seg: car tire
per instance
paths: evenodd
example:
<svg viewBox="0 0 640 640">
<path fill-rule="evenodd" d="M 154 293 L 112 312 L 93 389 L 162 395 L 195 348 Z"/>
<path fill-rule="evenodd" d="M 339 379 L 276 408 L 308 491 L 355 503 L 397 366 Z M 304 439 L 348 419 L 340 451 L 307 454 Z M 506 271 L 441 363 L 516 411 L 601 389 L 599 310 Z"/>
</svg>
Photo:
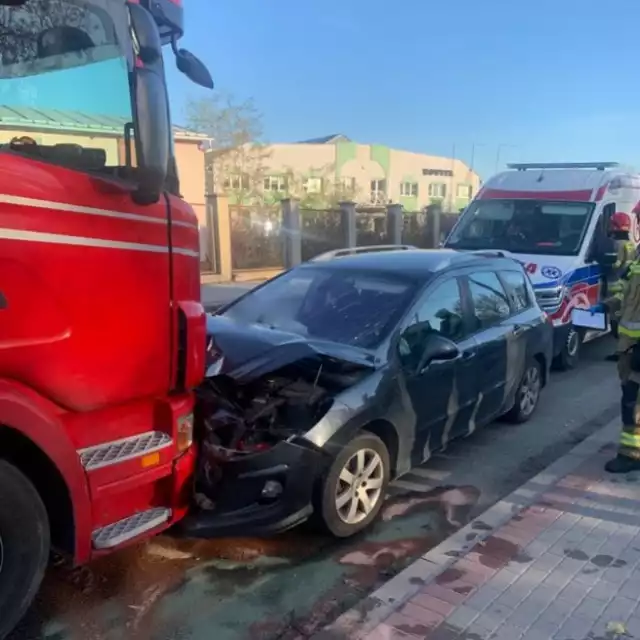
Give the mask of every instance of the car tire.
<svg viewBox="0 0 640 640">
<path fill-rule="evenodd" d="M 542 367 L 536 359 L 532 359 L 527 365 L 517 388 L 514 405 L 503 417 L 508 422 L 515 424 L 520 424 L 526 422 L 533 416 L 538 405 L 543 383 L 543 374 Z"/>
<path fill-rule="evenodd" d="M 390 477 L 390 462 L 388 450 L 383 441 L 375 435 L 362 432 L 337 454 L 323 481 L 320 493 L 320 504 L 317 511 L 324 528 L 334 536 L 340 538 L 350 537 L 368 526 L 377 516 L 383 504 Z M 364 495 L 368 498 L 368 503 L 363 500 Z"/>
<path fill-rule="evenodd" d="M 34 599 L 42 581 L 49 558 L 50 544 L 50 533 L 48 517 L 45 507 L 38 493 L 32 484 L 18 469 L 4 461 L 0 461 L 0 638 L 4 638 L 17 625 Z"/>
<path fill-rule="evenodd" d="M 582 349 L 582 344 L 583 336 L 579 330 L 571 326 L 563 344 L 561 351 L 554 359 L 553 364 L 555 369 L 559 371 L 566 371 L 574 369 L 579 362 Z"/>
</svg>

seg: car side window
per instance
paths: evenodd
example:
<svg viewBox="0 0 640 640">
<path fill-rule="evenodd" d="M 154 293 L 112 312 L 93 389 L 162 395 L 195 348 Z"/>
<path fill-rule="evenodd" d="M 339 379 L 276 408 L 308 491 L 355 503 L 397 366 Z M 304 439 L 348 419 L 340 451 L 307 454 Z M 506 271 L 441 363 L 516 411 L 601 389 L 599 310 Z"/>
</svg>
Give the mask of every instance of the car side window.
<svg viewBox="0 0 640 640">
<path fill-rule="evenodd" d="M 495 271 L 473 273 L 468 276 L 469 286 L 474 309 L 475 323 L 476 330 L 487 329 L 497 325 L 511 315 L 507 294 Z"/>
<path fill-rule="evenodd" d="M 400 355 L 405 366 L 417 366 L 430 335 L 437 333 L 455 342 L 461 341 L 465 336 L 465 325 L 462 308 L 462 300 L 458 278 L 451 278 L 436 286 L 416 309 L 410 319 L 411 323 L 403 332 L 400 343 Z"/>
<path fill-rule="evenodd" d="M 517 314 L 531 307 L 533 303 L 531 299 L 529 287 L 527 285 L 525 274 L 520 271 L 514 270 L 500 271 L 500 276 L 506 288 L 508 297 L 511 302 L 512 307 Z"/>
</svg>

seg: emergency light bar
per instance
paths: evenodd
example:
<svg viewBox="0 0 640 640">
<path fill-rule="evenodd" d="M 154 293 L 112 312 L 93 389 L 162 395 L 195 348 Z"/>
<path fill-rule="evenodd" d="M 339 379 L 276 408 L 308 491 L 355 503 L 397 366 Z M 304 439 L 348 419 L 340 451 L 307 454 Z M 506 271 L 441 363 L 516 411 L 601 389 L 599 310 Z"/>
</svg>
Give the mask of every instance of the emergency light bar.
<svg viewBox="0 0 640 640">
<path fill-rule="evenodd" d="M 620 166 L 620 163 L 616 162 L 569 162 L 565 163 L 513 163 L 507 164 L 507 168 L 521 171 L 525 171 L 529 169 L 595 169 L 602 171 L 608 168 L 612 168 Z"/>
</svg>

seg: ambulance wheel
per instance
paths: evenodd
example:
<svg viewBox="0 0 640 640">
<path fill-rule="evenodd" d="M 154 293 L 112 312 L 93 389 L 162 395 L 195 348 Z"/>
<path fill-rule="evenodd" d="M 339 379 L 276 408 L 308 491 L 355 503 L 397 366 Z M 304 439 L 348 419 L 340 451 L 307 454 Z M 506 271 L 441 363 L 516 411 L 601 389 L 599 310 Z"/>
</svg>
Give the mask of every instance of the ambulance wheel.
<svg viewBox="0 0 640 640">
<path fill-rule="evenodd" d="M 0 638 L 4 638 L 18 623 L 34 599 L 42 581 L 49 558 L 50 542 L 49 524 L 46 509 L 38 493 L 31 483 L 17 468 L 0 459 Z"/>
<path fill-rule="evenodd" d="M 582 347 L 582 335 L 579 330 L 571 326 L 568 331 L 560 352 L 554 359 L 554 369 L 561 371 L 566 371 L 574 369 L 577 365 L 580 358 Z"/>
</svg>

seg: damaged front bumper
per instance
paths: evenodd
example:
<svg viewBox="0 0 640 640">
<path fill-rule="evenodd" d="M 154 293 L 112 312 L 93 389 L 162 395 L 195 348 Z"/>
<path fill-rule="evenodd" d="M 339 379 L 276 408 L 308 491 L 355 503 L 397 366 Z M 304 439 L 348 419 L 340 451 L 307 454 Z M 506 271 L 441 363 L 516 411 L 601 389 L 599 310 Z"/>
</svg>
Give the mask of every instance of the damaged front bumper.
<svg viewBox="0 0 640 640">
<path fill-rule="evenodd" d="M 289 441 L 283 441 L 267 451 L 231 458 L 223 463 L 220 476 L 216 489 L 216 497 L 210 508 L 195 507 L 177 526 L 176 533 L 184 537 L 203 538 L 275 534 L 294 527 L 308 519 L 313 512 L 313 496 L 315 485 L 331 463 L 327 454 L 302 438 L 297 438 Z"/>
</svg>

